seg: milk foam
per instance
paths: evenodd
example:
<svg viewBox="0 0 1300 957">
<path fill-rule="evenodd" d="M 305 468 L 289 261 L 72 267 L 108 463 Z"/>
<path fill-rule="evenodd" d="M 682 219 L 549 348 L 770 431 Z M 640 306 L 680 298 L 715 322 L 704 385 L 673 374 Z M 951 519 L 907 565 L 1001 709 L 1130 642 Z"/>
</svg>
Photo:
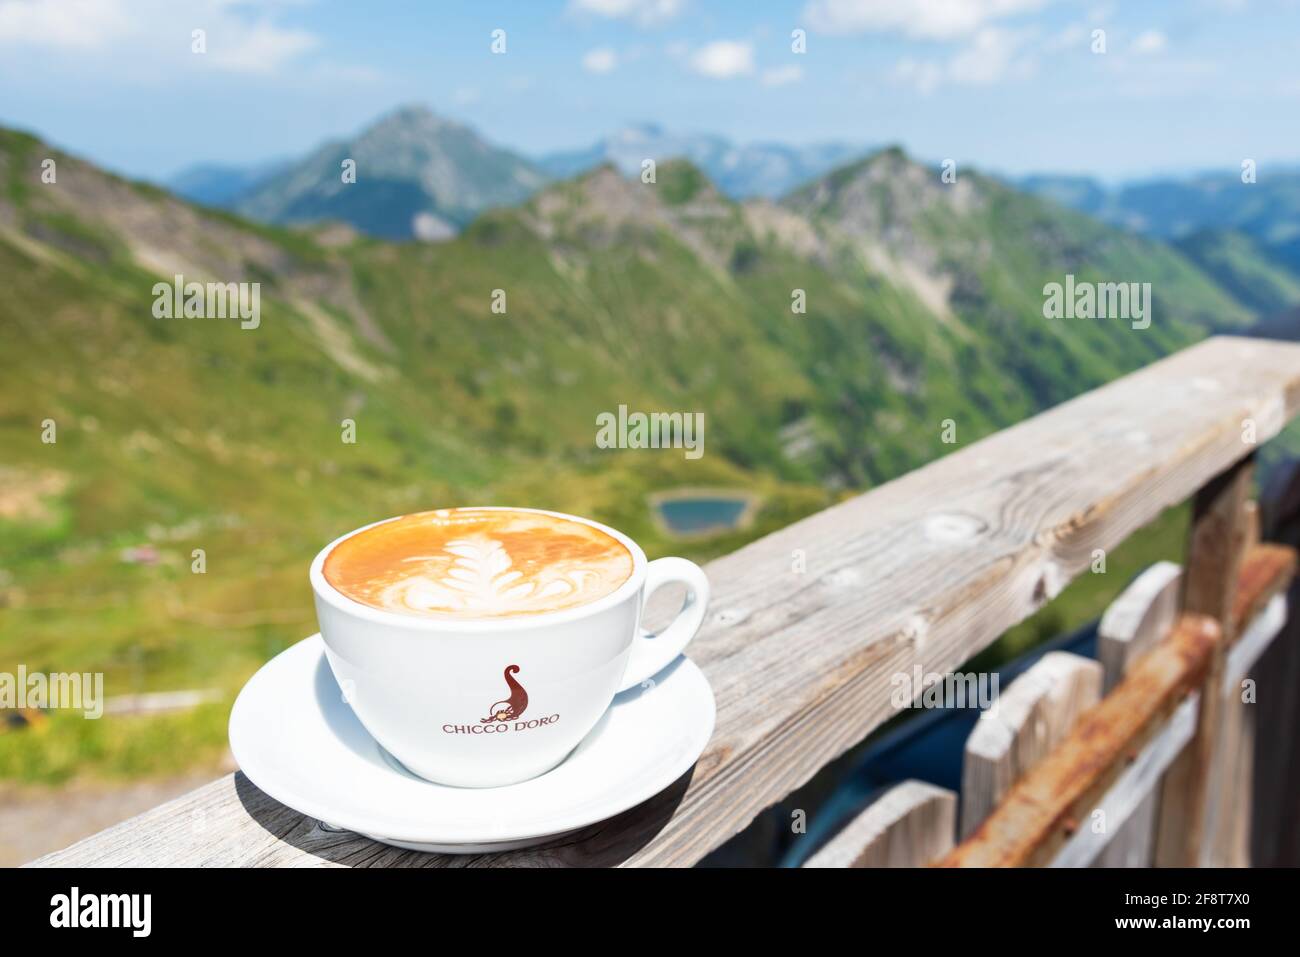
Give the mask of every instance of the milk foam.
<svg viewBox="0 0 1300 957">
<path fill-rule="evenodd" d="M 342 542 L 325 558 L 324 573 L 330 584 L 348 597 L 376 608 L 410 615 L 447 618 L 495 618 L 546 613 L 592 602 L 616 590 L 632 575 L 633 559 L 625 545 L 587 524 L 560 517 L 513 510 L 479 509 L 448 509 L 403 517 L 362 532 Z"/>
</svg>

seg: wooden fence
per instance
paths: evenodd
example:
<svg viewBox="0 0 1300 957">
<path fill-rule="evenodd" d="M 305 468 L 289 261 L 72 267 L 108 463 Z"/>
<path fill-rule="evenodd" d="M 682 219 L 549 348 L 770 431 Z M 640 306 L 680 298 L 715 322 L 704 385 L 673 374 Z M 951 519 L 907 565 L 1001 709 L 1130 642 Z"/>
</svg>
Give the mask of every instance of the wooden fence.
<svg viewBox="0 0 1300 957">
<path fill-rule="evenodd" d="M 1255 447 L 1278 433 L 1300 408 L 1300 345 L 1220 336 L 955 452 L 908 475 L 774 533 L 708 565 L 715 596 L 708 621 L 689 651 L 711 682 L 719 705 L 715 735 L 695 768 L 650 802 L 550 845 L 495 855 L 448 857 L 403 851 L 330 829 L 272 800 L 236 773 L 33 863 L 41 865 L 689 865 L 703 858 L 894 714 L 894 675 L 950 672 L 1050 600 L 1073 578 L 1171 505 L 1193 498 L 1193 527 L 1184 567 L 1150 569 L 1121 596 L 1104 620 L 1101 664 L 1051 655 L 1007 689 L 998 710 L 970 736 L 962 799 L 921 782 L 903 782 L 870 806 L 808 862 L 825 865 L 1174 863 L 1245 862 L 1250 854 L 1246 807 L 1262 802 L 1245 790 L 1254 705 L 1242 704 L 1240 680 L 1277 633 L 1287 634 L 1284 592 L 1293 577 L 1295 553 L 1283 544 L 1259 544 L 1251 487 Z M 1263 505 L 1266 521 L 1287 529 L 1300 513 L 1300 484 L 1293 470 Z M 1292 721 L 1276 754 L 1281 769 L 1295 747 Z M 1294 682 L 1269 707 L 1296 708 Z M 1279 828 L 1296 810 L 1279 806 L 1270 812 Z"/>
</svg>

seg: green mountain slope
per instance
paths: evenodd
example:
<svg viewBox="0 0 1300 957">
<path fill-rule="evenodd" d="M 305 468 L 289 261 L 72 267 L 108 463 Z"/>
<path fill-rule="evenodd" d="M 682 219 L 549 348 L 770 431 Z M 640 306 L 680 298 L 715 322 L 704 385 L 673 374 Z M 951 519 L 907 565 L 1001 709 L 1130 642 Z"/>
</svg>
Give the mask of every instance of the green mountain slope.
<svg viewBox="0 0 1300 957">
<path fill-rule="evenodd" d="M 1247 237 L 1272 276 L 1254 276 L 1270 287 L 1263 295 L 1263 304 L 1276 305 L 1272 298 L 1284 282 L 1276 278 L 1278 268 L 1290 273 L 1292 280 L 1300 276 L 1300 169 L 1267 166 L 1257 169 L 1255 182 L 1243 182 L 1240 173 L 1210 173 L 1184 179 L 1151 179 L 1110 188 L 1085 177 L 1039 176 L 1018 180 L 1017 187 L 1131 231 L 1184 244 L 1190 253 L 1203 255 L 1219 269 L 1230 260 L 1239 260 L 1233 270 L 1241 278 L 1250 278 L 1260 269 L 1244 262 L 1241 236 Z M 1229 234 L 1221 239 L 1206 238 L 1218 234 Z"/>
<path fill-rule="evenodd" d="M 1177 247 L 1223 288 L 1264 318 L 1300 304 L 1300 271 L 1293 271 L 1264 244 L 1244 233 L 1228 230 L 1203 230 L 1178 240 Z"/>
<path fill-rule="evenodd" d="M 212 686 L 230 696 L 265 658 L 315 629 L 305 568 L 318 548 L 341 532 L 377 518 L 433 506 L 484 502 L 558 508 L 601 518 L 639 538 L 652 555 L 678 552 L 704 559 L 943 454 L 947 419 L 961 445 L 1191 342 L 1213 325 L 1251 317 L 1179 253 L 1094 223 L 971 174 L 955 189 L 893 150 L 841 171 L 779 203 L 728 201 L 692 165 L 662 164 L 655 184 L 624 179 L 608 166 L 541 191 L 519 207 L 487 211 L 446 244 L 394 244 L 329 229 L 305 232 L 256 225 L 108 175 L 22 134 L 0 131 L 0 334 L 0 670 L 105 670 L 108 694 Z M 0 776 L 59 780 L 79 769 L 133 775 L 206 758 L 225 742 L 220 705 L 184 716 L 122 724 L 63 715 L 0 746 Z M 762 500 L 753 526 L 701 541 L 673 542 L 653 519 L 649 495 L 680 486 L 746 488 Z M 1140 332 L 1117 320 L 1043 320 L 1042 285 L 1064 275 L 1153 282 L 1156 318 Z M 261 323 L 253 330 L 230 320 L 153 318 L 153 283 L 180 273 L 188 280 L 261 283 Z M 619 409 L 704 413 L 705 456 L 689 461 L 680 449 L 614 451 L 595 446 L 596 416 Z M 41 158 L 57 158 L 57 184 L 40 183 Z M 493 312 L 494 290 L 504 293 L 505 313 Z"/>
</svg>

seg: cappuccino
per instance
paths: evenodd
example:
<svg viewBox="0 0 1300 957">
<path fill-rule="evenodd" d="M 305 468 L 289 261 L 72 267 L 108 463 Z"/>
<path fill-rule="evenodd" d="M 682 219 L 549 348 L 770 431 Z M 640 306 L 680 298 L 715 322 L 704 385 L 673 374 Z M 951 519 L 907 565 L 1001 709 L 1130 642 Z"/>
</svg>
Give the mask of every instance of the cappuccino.
<svg viewBox="0 0 1300 957">
<path fill-rule="evenodd" d="M 327 583 L 348 598 L 374 608 L 414 616 L 445 619 L 494 619 L 543 614 L 588 604 L 616 591 L 634 572 L 634 560 L 628 548 L 612 536 L 586 523 L 553 514 L 504 508 L 454 508 L 412 514 L 376 525 L 344 539 L 326 556 L 322 570 Z"/>
</svg>

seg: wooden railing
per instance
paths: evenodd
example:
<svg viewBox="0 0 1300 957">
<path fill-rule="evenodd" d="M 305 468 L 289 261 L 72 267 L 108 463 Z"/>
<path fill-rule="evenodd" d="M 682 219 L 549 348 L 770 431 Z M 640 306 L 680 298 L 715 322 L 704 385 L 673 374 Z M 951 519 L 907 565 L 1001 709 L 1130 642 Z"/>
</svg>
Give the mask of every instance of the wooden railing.
<svg viewBox="0 0 1300 957">
<path fill-rule="evenodd" d="M 1163 742 L 1166 785 L 1155 842 L 1161 863 L 1205 860 L 1203 837 L 1217 820 L 1211 766 L 1222 757 L 1227 724 L 1221 689 L 1239 667 L 1234 640 L 1290 576 L 1292 553 L 1254 544 L 1247 516 L 1252 453 L 1300 409 L 1300 345 L 1217 337 L 978 442 L 888 484 L 787 527 L 707 566 L 715 594 L 707 623 L 689 651 L 712 683 L 719 709 L 714 737 L 695 768 L 669 789 L 639 807 L 550 845 L 493 856 L 447 858 L 388 848 L 354 834 L 330 830 L 267 797 L 237 773 L 33 863 L 44 865 L 474 865 L 689 865 L 700 860 L 894 714 L 892 677 L 900 673 L 951 671 L 1052 599 L 1069 581 L 1166 508 L 1195 496 L 1194 532 L 1174 618 L 1154 609 L 1147 631 L 1159 633 L 1103 700 L 1075 708 L 1036 764 L 1020 776 L 947 863 L 1046 863 L 1073 847 L 1072 839 L 1154 743 Z M 947 849 L 921 836 L 957 829 L 956 799 L 915 784 L 849 827 L 851 846 L 829 847 L 822 863 L 926 863 Z M 1143 621 L 1127 626 L 1137 642 Z"/>
</svg>

